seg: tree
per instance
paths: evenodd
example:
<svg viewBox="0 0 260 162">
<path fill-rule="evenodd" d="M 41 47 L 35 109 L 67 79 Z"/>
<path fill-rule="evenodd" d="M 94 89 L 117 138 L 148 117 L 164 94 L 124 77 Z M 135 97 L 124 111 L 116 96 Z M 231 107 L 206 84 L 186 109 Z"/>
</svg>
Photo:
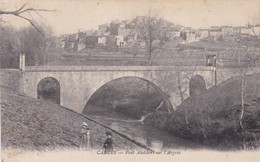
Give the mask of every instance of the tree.
<svg viewBox="0 0 260 162">
<path fill-rule="evenodd" d="M 195 72 L 195 67 L 194 67 L 191 69 L 186 70 L 181 68 L 182 67 L 175 66 L 175 70 L 173 71 L 172 71 L 171 67 L 163 67 L 161 68 L 165 71 L 169 71 L 167 73 L 163 73 L 160 71 L 156 71 L 155 74 L 156 77 L 153 78 L 153 82 L 160 87 L 162 87 L 162 91 L 169 97 L 171 97 L 168 99 L 172 100 L 173 108 L 175 108 L 179 105 L 186 99 L 189 97 L 189 84 L 190 80 L 193 76 Z M 188 115 L 186 114 L 185 116 L 187 117 Z"/>
<path fill-rule="evenodd" d="M 248 52 L 246 58 L 247 56 L 247 60 L 248 58 L 251 63 L 252 61 L 252 66 L 257 67 L 258 67 L 258 63 L 260 59 L 260 53 L 257 53 L 256 49 L 255 48 L 255 47 L 250 48 L 252 49 L 248 49 Z"/>
<path fill-rule="evenodd" d="M 241 112 L 239 118 L 239 124 L 242 130 L 243 129 L 244 129 L 243 123 L 242 122 L 245 110 L 245 98 L 246 82 L 246 67 L 241 67 L 241 78 L 242 76 L 241 81 Z"/>
<path fill-rule="evenodd" d="M 28 18 L 30 17 L 23 15 L 26 13 L 30 14 L 33 13 L 37 14 L 38 16 L 42 17 L 40 13 L 41 12 L 43 12 L 56 11 L 54 10 L 40 9 L 28 7 L 28 6 L 29 5 L 26 4 L 22 5 L 19 9 L 12 11 L 6 11 L 0 10 L 0 16 L 3 15 L 11 15 L 25 20 L 31 24 L 39 33 L 43 34 L 36 22 L 31 18 Z M 3 21 L 1 18 L 0 21 Z"/>
<path fill-rule="evenodd" d="M 241 109 L 239 117 L 239 125 L 242 130 L 244 130 L 244 126 L 243 121 L 245 115 L 246 109 L 246 105 L 252 105 L 250 97 L 254 95 L 255 94 L 251 92 L 247 92 L 249 88 L 247 82 L 247 74 L 250 68 L 251 65 L 252 67 L 251 63 L 253 63 L 253 67 L 257 65 L 255 65 L 255 61 L 254 59 L 250 59 L 250 61 L 246 63 L 242 63 L 241 60 L 242 59 L 248 58 L 252 57 L 250 53 L 248 52 L 250 52 L 246 46 L 246 50 L 242 51 L 244 52 L 244 54 L 241 59 L 241 57 L 239 53 L 240 52 L 237 52 L 240 57 L 239 58 L 238 62 L 239 72 L 241 79 L 240 97 L 241 99 Z M 253 84 L 256 85 L 256 82 Z M 257 90 L 257 88 L 252 88 L 255 89 Z"/>
<path fill-rule="evenodd" d="M 51 36 L 52 34 L 50 28 L 41 26 L 40 30 L 42 31 L 43 35 L 36 31 L 35 28 L 31 27 L 24 28 L 20 30 L 16 30 L 10 27 L 0 27 L 0 62 L 1 68 L 18 68 L 19 66 L 19 54 L 23 52 L 26 56 L 26 65 L 42 65 L 46 63 L 46 57 L 48 53 L 48 49 L 52 42 L 52 38 Z"/>
<path fill-rule="evenodd" d="M 19 41 L 21 48 L 21 50 L 24 54 L 25 52 L 26 60 L 26 64 L 29 65 L 33 66 L 44 65 L 46 60 L 46 56 L 48 52 L 47 50 L 50 45 L 51 41 L 51 32 L 50 28 L 43 26 L 39 28 L 42 31 L 43 35 L 42 35 L 31 27 L 26 28 L 22 29 L 19 33 Z"/>
<path fill-rule="evenodd" d="M 10 27 L 1 27 L 0 25 L 0 68 L 19 68 L 19 49 L 18 40 L 16 36 L 17 35 L 17 31 L 14 29 Z"/>
<path fill-rule="evenodd" d="M 148 60 L 149 65 L 153 64 L 152 63 L 152 55 L 154 54 L 155 50 L 160 48 L 164 40 L 165 42 L 166 38 L 165 30 L 162 28 L 167 27 L 163 25 L 164 20 L 162 19 L 158 19 L 157 16 L 152 16 L 151 11 L 150 9 L 149 12 L 148 16 L 141 17 L 138 24 L 137 25 L 137 31 L 138 29 L 140 39 L 144 41 L 146 46 L 146 49 Z"/>
<path fill-rule="evenodd" d="M 0 37 L 1 57 L 1 68 L 17 68 L 19 64 L 19 55 L 21 52 L 26 53 L 27 65 L 42 65 L 45 61 L 45 55 L 47 52 L 48 46 L 50 46 L 51 30 L 44 25 L 37 23 L 32 17 L 27 15 L 36 14 L 42 18 L 40 12 L 47 12 L 55 10 L 40 9 L 29 7 L 26 3 L 19 8 L 19 9 L 11 11 L 0 10 L 0 15 L 9 15 L 17 17 L 23 19 L 28 22 L 33 26 L 26 28 L 20 30 L 20 31 L 12 29 L 11 27 L 4 27 L 0 25 L 1 31 L 4 31 L 8 33 L 0 32 L 1 37 Z M 1 22 L 4 22 L 4 19 L 0 19 Z"/>
<path fill-rule="evenodd" d="M 187 99 L 189 97 L 188 92 L 191 87 L 187 85 L 191 85 L 189 83 L 193 77 L 195 69 L 194 67 L 193 70 L 185 73 L 183 72 L 182 71 L 179 67 L 176 67 L 177 81 L 176 79 L 175 89 L 177 90 L 177 94 L 178 94 L 181 100 L 181 103 L 185 101 L 185 99 Z M 185 106 L 185 120 L 186 124 L 189 124 L 187 108 Z"/>
</svg>

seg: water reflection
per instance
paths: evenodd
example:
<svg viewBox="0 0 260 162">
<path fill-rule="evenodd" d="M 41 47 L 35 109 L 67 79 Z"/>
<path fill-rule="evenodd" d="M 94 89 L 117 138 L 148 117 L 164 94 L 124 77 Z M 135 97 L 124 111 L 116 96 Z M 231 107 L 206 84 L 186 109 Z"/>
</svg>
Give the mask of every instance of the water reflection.
<svg viewBox="0 0 260 162">
<path fill-rule="evenodd" d="M 177 137 L 167 132 L 159 130 L 150 126 L 145 125 L 140 122 L 133 120 L 120 120 L 116 119 L 93 116 L 92 117 L 92 118 L 102 123 L 119 132 L 140 143 L 149 147 L 155 151 L 174 149 L 180 149 L 184 150 L 189 149 L 203 148 L 200 144 L 193 142 L 180 138 Z"/>
</svg>

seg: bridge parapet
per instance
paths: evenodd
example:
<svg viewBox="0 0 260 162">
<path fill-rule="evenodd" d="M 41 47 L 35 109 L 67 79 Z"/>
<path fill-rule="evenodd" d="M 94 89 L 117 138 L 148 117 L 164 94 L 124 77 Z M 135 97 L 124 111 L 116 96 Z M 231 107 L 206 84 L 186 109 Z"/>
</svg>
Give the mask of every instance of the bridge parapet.
<svg viewBox="0 0 260 162">
<path fill-rule="evenodd" d="M 174 71 L 177 69 L 179 69 L 185 71 L 195 70 L 200 71 L 210 71 L 214 70 L 213 67 L 205 66 L 26 66 L 25 70 L 26 72 L 39 71 L 61 71 L 59 72 L 66 71 Z"/>
<path fill-rule="evenodd" d="M 217 69 L 217 82 L 218 84 L 226 80 L 234 77 L 241 76 L 242 74 L 242 69 L 240 68 L 221 68 Z M 245 69 L 245 75 L 248 75 L 260 73 L 260 67 L 249 67 Z"/>
</svg>

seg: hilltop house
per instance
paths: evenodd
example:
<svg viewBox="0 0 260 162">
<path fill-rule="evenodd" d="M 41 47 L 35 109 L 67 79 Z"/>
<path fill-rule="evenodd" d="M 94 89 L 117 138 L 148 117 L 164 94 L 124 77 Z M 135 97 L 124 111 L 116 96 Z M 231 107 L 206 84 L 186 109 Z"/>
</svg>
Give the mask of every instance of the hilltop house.
<svg viewBox="0 0 260 162">
<path fill-rule="evenodd" d="M 90 36 L 86 36 L 86 41 L 85 42 L 86 48 L 94 48 L 98 46 L 98 36 L 92 35 Z"/>
<path fill-rule="evenodd" d="M 260 38 L 260 24 L 252 27 L 254 34 Z"/>
<path fill-rule="evenodd" d="M 78 43 L 77 45 L 77 49 L 76 47 L 77 51 L 80 51 L 86 48 L 86 44 L 84 43 Z"/>
<path fill-rule="evenodd" d="M 166 37 L 170 39 L 171 40 L 172 40 L 177 37 L 180 37 L 181 35 L 181 31 L 177 29 L 171 29 L 173 28 L 169 29 L 168 30 L 166 33 Z"/>
<path fill-rule="evenodd" d="M 233 27 L 233 32 L 235 35 L 239 35 L 241 32 L 241 27 Z"/>
<path fill-rule="evenodd" d="M 201 39 L 209 37 L 210 33 L 209 34 L 209 29 L 200 29 L 199 32 L 200 33 L 200 37 Z"/>
<path fill-rule="evenodd" d="M 117 48 L 117 41 L 115 37 L 113 36 L 108 36 L 107 39 L 107 48 L 109 49 L 113 49 Z"/>
<path fill-rule="evenodd" d="M 124 28 L 120 27 L 119 29 L 118 27 L 118 35 L 121 35 L 125 37 L 129 35 L 133 35 L 136 34 L 136 30 L 133 28 Z"/>
<path fill-rule="evenodd" d="M 67 35 L 61 35 L 61 36 L 57 38 L 57 43 L 58 41 L 57 45 L 58 43 L 58 47 L 63 48 L 65 48 L 65 44 L 67 37 Z"/>
<path fill-rule="evenodd" d="M 254 32 L 251 27 L 242 27 L 241 30 L 241 34 L 244 35 L 255 35 Z"/>
<path fill-rule="evenodd" d="M 118 35 L 118 29 L 120 28 L 120 24 L 121 24 L 118 20 L 116 21 L 112 21 L 110 24 L 110 34 L 111 36 L 115 36 Z"/>
<path fill-rule="evenodd" d="M 223 34 L 222 33 L 220 29 L 210 29 L 209 34 L 209 36 L 214 37 L 219 37 Z"/>
<path fill-rule="evenodd" d="M 220 27 L 218 26 L 211 26 L 210 29 L 213 30 L 220 30 Z"/>
<path fill-rule="evenodd" d="M 98 36 L 98 45 L 101 45 L 106 46 L 107 44 L 107 37 L 109 36 Z"/>
<path fill-rule="evenodd" d="M 222 26 L 221 29 L 222 35 L 225 36 L 230 36 L 234 34 L 234 32 L 233 27 L 229 26 Z"/>
<path fill-rule="evenodd" d="M 59 47 L 64 49 L 65 47 L 65 41 L 64 40 L 60 42 Z"/>
<path fill-rule="evenodd" d="M 73 50 L 74 50 L 78 47 L 75 46 L 76 38 L 76 34 L 71 34 L 73 35 L 68 35 L 64 40 L 64 49 L 66 50 L 70 50 L 68 51 Z"/>
<path fill-rule="evenodd" d="M 70 42 L 74 42 L 78 39 L 77 38 L 76 34 L 72 34 L 68 36 L 68 41 Z"/>
<path fill-rule="evenodd" d="M 132 34 L 134 35 L 130 35 L 126 36 L 124 40 L 127 42 L 132 42 L 137 40 L 138 36 L 137 34 Z"/>
<path fill-rule="evenodd" d="M 182 43 L 188 43 L 196 41 L 196 36 L 195 31 L 192 31 L 191 28 L 189 28 L 183 31 L 181 31 L 180 35 L 184 42 Z"/>
<path fill-rule="evenodd" d="M 192 32 L 188 32 L 187 35 L 187 41 L 188 43 L 196 41 L 196 35 L 194 31 L 190 31 Z"/>
<path fill-rule="evenodd" d="M 118 35 L 114 38 L 116 38 L 116 45 L 120 48 L 121 48 L 125 47 L 125 43 L 126 43 L 124 40 L 124 36 L 120 35 Z"/>
<path fill-rule="evenodd" d="M 118 34 L 119 36 L 123 36 L 124 37 L 124 41 L 127 42 L 129 41 L 130 42 L 137 40 L 137 33 L 135 29 L 133 28 L 120 28 L 122 27 L 118 28 Z"/>
</svg>

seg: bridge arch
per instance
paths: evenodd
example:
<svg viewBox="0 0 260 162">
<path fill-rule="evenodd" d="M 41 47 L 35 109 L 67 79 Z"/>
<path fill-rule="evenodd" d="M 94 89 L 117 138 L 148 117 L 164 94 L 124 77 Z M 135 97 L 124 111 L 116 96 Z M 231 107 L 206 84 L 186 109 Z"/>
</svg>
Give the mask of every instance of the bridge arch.
<svg viewBox="0 0 260 162">
<path fill-rule="evenodd" d="M 123 77 L 118 77 L 107 82 L 95 90 L 86 102 L 84 106 L 82 113 L 84 114 L 88 114 L 88 110 L 86 109 L 90 109 L 87 106 L 89 102 L 91 102 L 93 97 L 99 92 L 97 91 L 104 89 L 110 84 L 116 81 L 118 81 L 124 79 L 134 79 L 142 81 L 144 84 L 147 83 L 147 86 L 151 88 L 152 89 L 153 87 L 155 92 L 156 90 L 156 94 L 157 94 L 161 97 L 163 102 L 158 103 L 156 107 L 154 108 L 158 108 L 158 109 L 163 106 L 163 107 L 167 107 L 167 111 L 172 113 L 173 109 L 171 102 L 169 100 L 169 96 L 168 96 L 162 91 L 160 87 L 153 83 L 153 82 L 143 78 L 139 76 L 121 76 Z M 117 108 L 115 107 L 121 104 L 116 102 L 115 104 L 113 101 L 112 106 L 112 107 Z M 149 88 L 148 89 L 149 92 Z"/>
<path fill-rule="evenodd" d="M 42 79 L 41 79 L 37 86 L 37 98 L 40 99 L 47 100 L 60 105 L 60 93 L 61 91 L 60 84 L 57 79 L 56 79 L 52 77 L 46 77 Z"/>
</svg>

